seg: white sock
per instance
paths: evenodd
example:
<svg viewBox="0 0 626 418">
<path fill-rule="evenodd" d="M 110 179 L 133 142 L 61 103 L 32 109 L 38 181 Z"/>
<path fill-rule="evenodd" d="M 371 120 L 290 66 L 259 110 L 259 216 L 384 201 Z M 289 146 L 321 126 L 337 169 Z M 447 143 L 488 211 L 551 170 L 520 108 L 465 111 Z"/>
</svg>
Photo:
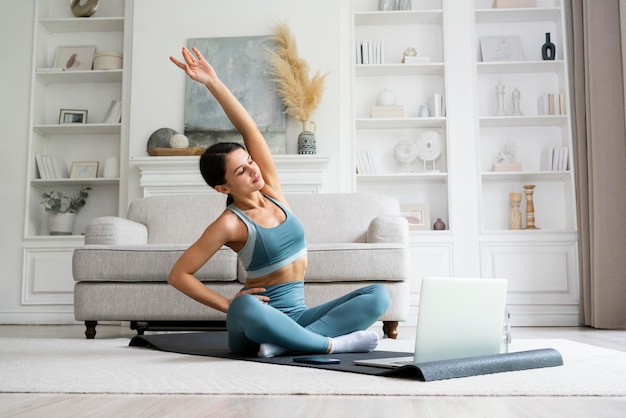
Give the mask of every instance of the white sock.
<svg viewBox="0 0 626 418">
<path fill-rule="evenodd" d="M 352 333 L 332 338 L 331 339 L 331 343 L 332 345 L 330 353 L 368 352 L 369 352 L 375 349 L 378 343 L 379 338 L 377 333 L 373 331 L 357 331 Z"/>
<path fill-rule="evenodd" d="M 267 343 L 260 344 L 258 353 L 258 357 L 265 358 L 269 358 L 281 355 L 289 351 L 282 347 L 275 345 Z"/>
</svg>

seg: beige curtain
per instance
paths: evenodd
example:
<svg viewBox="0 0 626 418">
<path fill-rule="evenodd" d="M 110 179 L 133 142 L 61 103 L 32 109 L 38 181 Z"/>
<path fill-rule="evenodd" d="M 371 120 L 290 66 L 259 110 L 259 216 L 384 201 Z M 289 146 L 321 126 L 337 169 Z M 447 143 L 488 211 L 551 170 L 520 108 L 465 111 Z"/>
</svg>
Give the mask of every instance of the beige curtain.
<svg viewBox="0 0 626 418">
<path fill-rule="evenodd" d="M 626 145 L 623 76 L 619 8 L 619 0 L 565 0 L 566 5 L 572 114 L 573 121 L 579 237 L 579 248 L 581 281 L 580 312 L 581 323 L 597 328 L 616 329 L 626 329 Z"/>
</svg>

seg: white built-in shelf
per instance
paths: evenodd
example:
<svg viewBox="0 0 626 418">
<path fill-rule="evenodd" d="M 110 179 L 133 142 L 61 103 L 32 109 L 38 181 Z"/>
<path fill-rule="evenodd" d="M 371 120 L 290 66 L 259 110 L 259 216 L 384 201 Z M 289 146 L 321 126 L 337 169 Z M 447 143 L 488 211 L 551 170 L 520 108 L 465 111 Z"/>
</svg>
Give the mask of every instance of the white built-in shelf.
<svg viewBox="0 0 626 418">
<path fill-rule="evenodd" d="M 481 127 L 522 127 L 545 126 L 560 126 L 567 122 L 567 115 L 540 115 L 538 116 L 506 116 L 480 117 L 479 122 Z"/>
<path fill-rule="evenodd" d="M 444 172 L 420 172 L 418 173 L 392 173 L 370 174 L 357 174 L 356 178 L 358 183 L 363 184 L 374 184 L 378 183 L 387 184 L 410 183 L 438 184 L 447 182 L 448 175 Z"/>
<path fill-rule="evenodd" d="M 401 129 L 424 128 L 445 128 L 446 122 L 446 117 L 423 117 L 421 118 L 415 117 L 413 118 L 360 118 L 355 120 L 355 125 L 357 129 Z"/>
<path fill-rule="evenodd" d="M 528 22 L 532 22 L 551 21 L 556 22 L 560 19 L 561 13 L 560 9 L 548 7 L 549 8 L 536 7 L 534 8 L 512 8 L 490 9 L 479 9 L 475 11 L 476 19 L 476 23 L 494 23 L 498 24 L 505 23 Z"/>
<path fill-rule="evenodd" d="M 98 134 L 120 134 L 121 130 L 121 124 L 88 123 L 84 124 L 80 123 L 74 123 L 70 124 L 51 124 L 37 125 L 33 126 L 33 130 L 43 135 L 75 135 Z"/>
<path fill-rule="evenodd" d="M 558 73 L 563 71 L 565 65 L 563 60 L 551 60 L 546 61 L 524 61 L 502 62 L 477 62 L 477 68 L 478 74 L 500 74 L 523 73 Z"/>
<path fill-rule="evenodd" d="M 105 70 L 68 71 L 64 71 L 60 70 L 37 70 L 36 73 L 37 80 L 38 80 L 46 85 L 55 84 L 68 84 L 89 83 L 122 82 L 123 69 Z"/>
<path fill-rule="evenodd" d="M 35 179 L 31 180 L 31 185 L 42 188 L 46 187 L 55 186 L 71 186 L 78 185 L 91 186 L 114 185 L 119 184 L 120 178 L 82 178 L 78 179 L 74 178 L 60 178 L 58 179 Z"/>
<path fill-rule="evenodd" d="M 440 8 L 434 10 L 421 10 L 399 11 L 384 11 L 362 12 L 354 13 L 355 25 L 394 25 L 417 24 L 442 24 L 443 12 Z"/>
<path fill-rule="evenodd" d="M 444 63 L 406 64 L 400 63 L 398 64 L 357 64 L 355 67 L 355 75 L 360 77 L 365 76 L 409 76 L 418 75 L 422 76 L 426 75 L 443 76 L 444 72 Z"/>
<path fill-rule="evenodd" d="M 571 171 L 537 171 L 535 172 L 482 172 L 482 180 L 485 182 L 508 182 L 512 181 L 527 182 L 541 182 L 562 181 L 571 177 Z"/>
<path fill-rule="evenodd" d="M 91 32 L 110 32 L 123 31 L 124 27 L 124 17 L 91 17 L 89 18 L 71 18 L 49 19 L 40 19 L 39 23 L 50 33 Z"/>
</svg>

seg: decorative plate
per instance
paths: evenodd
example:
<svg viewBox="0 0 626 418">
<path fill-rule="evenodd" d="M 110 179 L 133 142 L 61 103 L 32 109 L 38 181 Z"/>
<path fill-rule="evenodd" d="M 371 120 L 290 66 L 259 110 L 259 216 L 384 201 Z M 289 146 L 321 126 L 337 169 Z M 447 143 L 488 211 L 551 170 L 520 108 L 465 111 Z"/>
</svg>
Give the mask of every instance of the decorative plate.
<svg viewBox="0 0 626 418">
<path fill-rule="evenodd" d="M 394 149 L 394 156 L 398 163 L 402 165 L 408 165 L 414 162 L 418 155 L 418 149 L 415 143 L 408 140 L 400 140 L 396 145 Z"/>
<path fill-rule="evenodd" d="M 419 135 L 416 141 L 417 154 L 419 158 L 425 161 L 433 161 L 441 155 L 442 151 L 442 141 L 440 136 L 437 132 L 433 131 L 425 131 Z"/>
</svg>

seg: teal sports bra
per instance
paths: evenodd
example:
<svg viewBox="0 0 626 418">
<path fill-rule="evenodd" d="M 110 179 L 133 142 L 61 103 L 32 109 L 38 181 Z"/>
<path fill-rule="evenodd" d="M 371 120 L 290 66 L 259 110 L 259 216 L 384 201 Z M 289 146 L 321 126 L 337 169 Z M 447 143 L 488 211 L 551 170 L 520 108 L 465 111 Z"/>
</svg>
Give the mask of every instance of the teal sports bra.
<svg viewBox="0 0 626 418">
<path fill-rule="evenodd" d="M 280 224 L 275 227 L 269 228 L 262 227 L 255 222 L 233 203 L 227 207 L 243 221 L 248 230 L 248 238 L 245 244 L 238 253 L 240 259 L 250 278 L 258 278 L 274 272 L 307 254 L 304 230 L 301 221 L 282 204 L 269 196 L 263 195 L 276 205 L 285 213 L 286 219 Z"/>
</svg>

